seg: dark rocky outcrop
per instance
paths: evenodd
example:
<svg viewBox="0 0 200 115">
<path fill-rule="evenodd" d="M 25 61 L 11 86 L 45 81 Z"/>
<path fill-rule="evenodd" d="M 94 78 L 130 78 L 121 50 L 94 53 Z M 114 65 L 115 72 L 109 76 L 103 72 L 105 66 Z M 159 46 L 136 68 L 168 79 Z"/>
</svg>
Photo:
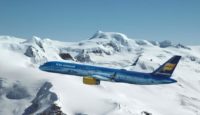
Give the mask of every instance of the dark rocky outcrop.
<svg viewBox="0 0 200 115">
<path fill-rule="evenodd" d="M 142 111 L 141 114 L 142 115 L 151 115 L 153 114 L 146 111 Z"/>
<path fill-rule="evenodd" d="M 26 109 L 25 110 L 24 114 L 22 115 L 36 114 L 43 115 L 39 113 L 37 112 L 39 111 L 44 111 L 48 109 L 50 107 L 51 109 L 51 105 L 52 107 L 54 103 L 58 98 L 56 94 L 48 90 L 52 87 L 52 84 L 50 82 L 46 82 L 40 89 L 37 94 L 33 101 L 32 100 L 32 105 L 30 106 Z"/>
<path fill-rule="evenodd" d="M 25 55 L 31 58 L 31 61 L 34 63 L 42 63 L 46 61 L 47 61 L 47 59 L 44 52 L 42 50 L 38 49 L 33 46 L 29 45 L 31 46 L 28 46 L 24 54 Z"/>
<path fill-rule="evenodd" d="M 92 62 L 92 61 L 89 54 L 86 52 L 84 51 L 86 50 L 81 50 L 83 51 L 76 56 L 75 57 L 76 60 L 80 62 Z"/>
<path fill-rule="evenodd" d="M 181 44 L 178 44 L 174 47 L 178 48 L 181 48 L 189 50 L 190 50 L 192 49 L 188 47 Z"/>
<path fill-rule="evenodd" d="M 166 40 L 164 41 L 163 41 L 159 43 L 161 48 L 165 48 L 171 46 L 172 46 L 172 42 L 167 40 Z"/>
<path fill-rule="evenodd" d="M 38 50 L 32 46 L 28 46 L 25 53 L 24 54 L 29 57 L 35 57 L 36 56 L 35 52 L 38 52 Z"/>
<path fill-rule="evenodd" d="M 19 84 L 14 84 L 12 88 L 9 89 L 6 95 L 7 98 L 10 99 L 21 99 L 26 98 L 30 96 L 28 92 L 25 87 L 24 87 Z"/>
<path fill-rule="evenodd" d="M 60 53 L 59 56 L 64 60 L 73 60 L 74 62 L 74 58 L 68 53 Z"/>
<path fill-rule="evenodd" d="M 4 94 L 6 89 L 4 86 L 4 82 L 5 82 L 1 77 L 0 79 L 0 96 Z"/>
<path fill-rule="evenodd" d="M 52 105 L 41 113 L 37 115 L 67 115 L 65 114 L 61 111 L 61 108 L 55 104 L 52 104 Z"/>
</svg>

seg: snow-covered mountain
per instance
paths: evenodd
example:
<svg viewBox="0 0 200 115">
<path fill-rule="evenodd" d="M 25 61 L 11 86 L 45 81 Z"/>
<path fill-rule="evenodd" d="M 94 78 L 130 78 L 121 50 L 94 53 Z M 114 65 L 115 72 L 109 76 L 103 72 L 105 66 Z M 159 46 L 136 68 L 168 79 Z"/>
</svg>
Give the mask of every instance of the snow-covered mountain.
<svg viewBox="0 0 200 115">
<path fill-rule="evenodd" d="M 90 39 L 77 42 L 61 42 L 49 39 L 43 39 L 34 36 L 32 39 L 24 39 L 8 36 L 0 36 L 0 111 L 0 115 L 13 115 L 46 114 L 50 114 L 85 115 L 148 115 L 148 113 L 155 115 L 200 115 L 200 46 L 187 46 L 180 44 L 174 44 L 169 41 L 164 41 L 160 42 L 143 40 L 131 39 L 121 33 L 97 31 Z M 173 75 L 174 79 L 178 81 L 177 83 L 164 85 L 138 85 L 121 83 L 101 82 L 101 86 L 90 86 L 82 83 L 82 78 L 77 76 L 49 73 L 38 70 L 38 66 L 47 61 L 55 60 L 62 61 L 68 61 L 76 63 L 86 63 L 103 66 L 137 71 L 150 72 L 157 68 L 161 64 L 174 55 L 181 55 L 182 58 Z M 140 56 L 138 63 L 134 66 L 131 66 L 138 57 Z"/>
</svg>

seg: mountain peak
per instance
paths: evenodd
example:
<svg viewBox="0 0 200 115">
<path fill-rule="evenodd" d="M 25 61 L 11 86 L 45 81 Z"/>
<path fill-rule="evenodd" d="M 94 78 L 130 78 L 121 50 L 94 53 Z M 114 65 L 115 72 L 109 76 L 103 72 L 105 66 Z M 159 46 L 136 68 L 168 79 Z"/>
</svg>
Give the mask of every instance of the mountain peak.
<svg viewBox="0 0 200 115">
<path fill-rule="evenodd" d="M 97 31 L 90 39 L 90 40 L 93 39 L 116 39 L 118 41 L 124 40 L 128 40 L 129 38 L 124 34 L 116 32 L 109 32 Z"/>
</svg>

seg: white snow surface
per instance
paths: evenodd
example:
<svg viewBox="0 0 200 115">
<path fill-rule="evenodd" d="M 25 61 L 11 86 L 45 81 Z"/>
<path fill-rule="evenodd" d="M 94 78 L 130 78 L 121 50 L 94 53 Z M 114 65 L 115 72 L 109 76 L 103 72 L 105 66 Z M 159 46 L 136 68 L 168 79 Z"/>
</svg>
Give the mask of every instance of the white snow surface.
<svg viewBox="0 0 200 115">
<path fill-rule="evenodd" d="M 76 42 L 61 42 L 48 39 L 42 39 L 38 37 L 34 37 L 28 40 L 9 36 L 0 36 L 0 108 L 0 115 L 20 115 L 24 113 L 26 109 L 30 106 L 37 93 L 45 82 L 49 82 L 53 85 L 50 91 L 56 94 L 58 98 L 55 102 L 65 114 L 70 115 L 84 114 L 91 115 L 142 115 L 142 112 L 145 111 L 154 115 L 200 115 L 200 46 L 189 46 L 179 47 L 171 43 L 171 45 L 162 43 L 165 47 L 160 47 L 159 42 L 142 40 L 130 39 L 126 35 L 119 33 L 98 31 L 94 36 L 87 40 Z M 156 69 L 160 65 L 174 55 L 181 55 L 182 58 L 175 71 L 172 77 L 178 81 L 178 83 L 161 85 L 136 85 L 132 84 L 108 82 L 102 81 L 99 86 L 93 86 L 82 84 L 82 77 L 77 76 L 60 74 L 44 72 L 38 69 L 38 66 L 45 62 L 54 60 L 59 61 L 67 61 L 60 58 L 59 53 L 69 53 L 73 56 L 77 55 L 84 50 L 90 57 L 92 61 L 85 64 L 90 64 L 115 68 L 146 72 L 150 72 Z M 49 106 L 46 100 L 51 99 L 47 97 L 47 99 L 41 100 L 42 104 L 34 114 L 44 111 Z M 136 66 L 130 66 L 139 55 L 142 55 Z M 24 55 L 28 47 L 32 48 L 33 54 Z"/>
</svg>

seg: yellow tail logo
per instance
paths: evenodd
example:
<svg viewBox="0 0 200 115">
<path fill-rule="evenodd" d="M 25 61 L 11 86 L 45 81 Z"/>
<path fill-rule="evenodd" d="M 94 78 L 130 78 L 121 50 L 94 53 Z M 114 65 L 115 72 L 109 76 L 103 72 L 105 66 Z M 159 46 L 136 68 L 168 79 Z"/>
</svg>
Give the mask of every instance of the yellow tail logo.
<svg viewBox="0 0 200 115">
<path fill-rule="evenodd" d="M 175 64 L 168 63 L 164 66 L 163 71 L 169 71 L 173 70 L 176 65 L 177 64 Z"/>
</svg>

